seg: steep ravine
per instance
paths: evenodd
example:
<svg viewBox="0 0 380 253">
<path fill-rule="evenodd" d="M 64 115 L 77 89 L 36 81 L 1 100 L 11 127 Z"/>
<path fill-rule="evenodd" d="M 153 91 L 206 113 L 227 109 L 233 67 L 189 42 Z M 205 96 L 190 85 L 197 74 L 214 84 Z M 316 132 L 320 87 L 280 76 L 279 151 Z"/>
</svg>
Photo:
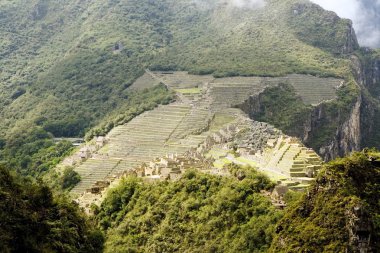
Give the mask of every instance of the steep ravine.
<svg viewBox="0 0 380 253">
<path fill-rule="evenodd" d="M 340 112 L 338 112 L 338 117 L 336 123 L 338 124 L 335 134 L 329 143 L 329 144 L 318 147 L 314 147 L 319 154 L 327 161 L 334 159 L 338 157 L 342 157 L 354 151 L 360 150 L 361 146 L 361 113 L 362 99 L 360 93 L 352 107 L 348 119 Z M 311 115 L 310 120 L 311 124 L 315 124 L 315 122 L 319 122 L 320 118 L 315 115 Z M 311 128 L 312 134 L 317 134 L 320 128 L 317 126 L 313 126 L 315 127 Z M 309 138 L 303 140 L 306 144 L 314 142 L 313 139 Z M 319 105 L 316 109 L 317 113 L 320 110 Z M 326 115 L 329 119 L 334 120 L 328 116 L 332 115 Z M 339 122 L 344 122 L 340 125 Z"/>
<path fill-rule="evenodd" d="M 342 121 L 341 115 L 338 115 L 338 120 L 335 122 L 345 122 L 338 125 L 335 137 L 331 140 L 329 145 L 321 146 L 317 151 L 323 156 L 325 160 L 330 160 L 335 158 L 347 155 L 353 151 L 357 151 L 367 147 L 371 148 L 373 147 L 380 148 L 380 56 L 376 52 L 366 48 L 362 48 L 351 56 L 353 73 L 359 91 L 355 102 L 351 108 L 351 111 L 346 120 Z M 310 121 L 312 126 L 321 120 L 321 110 L 324 106 L 323 104 L 316 107 Z M 305 129 L 312 133 L 320 130 L 318 124 L 310 128 L 306 127 Z M 303 140 L 307 145 L 311 140 L 308 135 L 303 134 Z"/>
<path fill-rule="evenodd" d="M 332 102 L 325 102 L 313 107 L 299 104 L 298 107 L 303 106 L 305 107 L 301 112 L 294 112 L 294 115 L 289 114 L 289 119 L 296 121 L 293 123 L 291 122 L 287 125 L 276 124 L 275 113 L 276 108 L 268 108 L 267 104 L 264 105 L 263 101 L 267 101 L 267 95 L 265 90 L 264 92 L 249 99 L 239 107 L 250 116 L 250 118 L 258 120 L 257 116 L 265 112 L 267 117 L 263 120 L 273 124 L 288 134 L 300 138 L 307 146 L 311 147 L 321 155 L 326 162 L 337 157 L 346 155 L 361 148 L 361 113 L 362 99 L 360 94 L 350 105 L 350 110 L 341 110 Z M 293 109 L 295 110 L 300 108 L 289 108 L 290 114 Z"/>
<path fill-rule="evenodd" d="M 355 77 L 361 89 L 362 101 L 360 116 L 361 128 L 361 147 L 373 147 L 380 148 L 380 56 L 375 54 L 377 53 L 367 48 L 364 48 L 353 56 L 352 55 L 353 68 Z"/>
<path fill-rule="evenodd" d="M 338 90 L 338 100 L 325 102 L 313 107 L 303 110 L 303 114 L 297 117 L 289 115 L 289 118 L 297 121 L 296 124 L 289 124 L 285 126 L 277 125 L 276 126 L 290 135 L 298 137 L 308 146 L 314 149 L 327 161 L 350 154 L 351 152 L 360 150 L 366 147 L 373 147 L 380 148 L 380 56 L 370 49 L 362 49 L 351 56 L 352 62 L 353 76 L 354 80 L 346 84 Z M 268 100 L 267 90 L 262 93 L 254 96 L 239 106 L 252 118 L 257 120 L 257 115 L 265 113 L 267 116 L 266 121 L 274 124 L 276 112 L 272 109 L 262 102 Z M 292 105 L 285 103 L 285 106 L 294 106 L 294 102 Z M 306 105 L 298 104 L 298 107 Z M 293 96 L 298 96 L 294 92 Z"/>
</svg>

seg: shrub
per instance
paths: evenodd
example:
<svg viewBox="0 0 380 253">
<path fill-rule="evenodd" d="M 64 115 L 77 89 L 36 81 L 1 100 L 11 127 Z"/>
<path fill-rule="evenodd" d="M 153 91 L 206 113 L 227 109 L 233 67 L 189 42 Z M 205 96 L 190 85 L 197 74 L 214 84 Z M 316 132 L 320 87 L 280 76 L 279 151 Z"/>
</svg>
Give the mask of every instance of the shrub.
<svg viewBox="0 0 380 253">
<path fill-rule="evenodd" d="M 64 171 L 60 181 L 61 181 L 61 186 L 63 190 L 70 190 L 81 181 L 81 177 L 76 171 L 75 172 L 73 167 L 66 167 Z"/>
</svg>

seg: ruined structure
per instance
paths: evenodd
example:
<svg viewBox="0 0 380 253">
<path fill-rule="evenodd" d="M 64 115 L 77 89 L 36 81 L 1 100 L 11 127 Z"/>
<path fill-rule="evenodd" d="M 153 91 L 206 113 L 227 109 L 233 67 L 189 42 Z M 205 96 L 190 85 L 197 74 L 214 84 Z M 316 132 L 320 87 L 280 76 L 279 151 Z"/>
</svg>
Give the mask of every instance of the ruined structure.
<svg viewBox="0 0 380 253">
<path fill-rule="evenodd" d="M 281 78 L 245 77 L 219 78 L 191 75 L 186 72 L 154 72 L 148 71 L 132 85 L 132 89 L 151 87 L 160 83 L 177 92 L 178 100 L 174 103 L 158 107 L 139 116 L 124 125 L 116 127 L 105 137 L 99 137 L 94 141 L 95 151 L 89 153 L 83 148 L 80 152 L 82 162 L 74 168 L 81 175 L 82 181 L 73 189 L 72 193 L 81 195 L 86 192 L 91 193 L 100 193 L 114 180 L 129 173 L 150 180 L 177 180 L 186 169 L 195 168 L 211 174 L 228 175 L 228 171 L 224 169 L 225 165 L 231 163 L 254 167 L 264 172 L 272 179 L 282 185 L 296 190 L 302 189 L 310 183 L 321 164 L 321 159 L 314 151 L 303 146 L 299 140 L 285 135 L 271 125 L 251 120 L 238 106 L 267 88 L 285 82 L 292 84 L 305 103 L 315 104 L 335 98 L 336 87 L 343 83 L 338 79 L 296 75 L 291 75 Z M 318 89 L 309 88 L 317 85 Z"/>
</svg>

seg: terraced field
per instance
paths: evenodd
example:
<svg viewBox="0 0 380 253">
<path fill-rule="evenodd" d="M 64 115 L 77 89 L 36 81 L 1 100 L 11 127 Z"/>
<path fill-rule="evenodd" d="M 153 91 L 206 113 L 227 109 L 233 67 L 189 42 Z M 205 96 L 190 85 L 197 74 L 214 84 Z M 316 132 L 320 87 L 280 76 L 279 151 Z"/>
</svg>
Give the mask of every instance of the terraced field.
<svg viewBox="0 0 380 253">
<path fill-rule="evenodd" d="M 179 88 L 184 89 L 189 88 L 199 88 L 210 82 L 215 79 L 213 76 L 207 75 L 193 75 L 189 74 L 186 72 L 178 71 L 174 71 L 176 72 L 151 72 L 155 77 L 157 79 L 161 81 L 161 82 L 174 89 L 178 89 Z"/>
<path fill-rule="evenodd" d="M 257 77 L 233 77 L 231 78 L 220 78 L 213 80 L 210 84 L 210 88 L 209 93 L 212 100 L 212 109 L 217 111 L 223 108 L 227 108 L 241 104 L 245 102 L 251 95 L 258 94 L 264 90 L 268 85 L 264 81 L 263 83 L 263 78 Z"/>
<path fill-rule="evenodd" d="M 82 176 L 82 182 L 73 189 L 73 193 L 79 193 L 85 189 L 90 188 L 96 182 L 114 174 L 120 173 L 134 168 L 144 162 L 148 162 L 157 157 L 162 157 L 168 154 L 183 154 L 191 148 L 199 145 L 207 137 L 202 135 L 192 135 L 192 132 L 205 127 L 206 118 L 208 115 L 207 111 L 198 109 L 193 109 L 188 105 L 175 103 L 167 106 L 161 106 L 152 111 L 147 112 L 137 117 L 127 124 L 114 128 L 108 136 L 109 143 L 106 147 L 99 151 L 99 155 L 104 159 L 90 159 L 86 161 L 75 170 Z M 190 127 L 184 127 L 190 123 Z"/>
<path fill-rule="evenodd" d="M 331 100 L 336 98 L 336 91 L 339 86 L 343 83 L 343 80 L 334 78 L 324 78 L 316 77 L 308 75 L 301 75 L 293 74 L 288 76 L 284 78 L 279 78 L 280 81 L 287 82 L 291 84 L 295 88 L 296 92 L 300 95 L 305 104 L 316 105 L 324 101 Z"/>
<path fill-rule="evenodd" d="M 159 84 L 160 82 L 160 81 L 152 77 L 149 73 L 145 73 L 145 74 L 136 80 L 130 87 L 131 89 L 138 90 L 142 90 L 146 88 L 150 88 Z"/>
<path fill-rule="evenodd" d="M 305 184 L 310 183 L 318 170 L 321 168 L 322 160 L 314 151 L 303 146 L 298 139 L 286 138 L 280 138 L 274 148 L 266 150 L 260 162 L 262 169 L 274 172 L 277 172 L 281 181 L 289 182 L 297 182 L 302 184 L 296 187 L 301 187 Z"/>
<path fill-rule="evenodd" d="M 185 72 L 149 72 L 152 79 L 146 79 L 147 81 L 143 84 L 139 81 L 138 85 L 145 87 L 151 85 L 155 85 L 153 79 L 158 80 L 165 84 L 170 88 L 175 89 L 185 89 L 190 90 L 199 89 L 208 95 L 210 100 L 212 100 L 212 107 L 216 110 L 237 105 L 242 103 L 250 96 L 259 93 L 269 86 L 275 86 L 281 83 L 288 83 L 292 85 L 305 104 L 316 105 L 324 101 L 335 99 L 337 88 L 345 82 L 342 79 L 317 77 L 309 75 L 292 74 L 284 77 L 239 77 L 217 78 L 207 75 L 204 76 L 190 75 Z"/>
<path fill-rule="evenodd" d="M 132 85 L 130 89 L 142 89 L 152 87 L 160 83 L 164 84 L 169 88 L 177 91 L 178 99 L 175 103 L 159 107 L 151 111 L 146 112 L 124 125 L 115 128 L 107 135 L 108 144 L 74 169 L 82 176 L 82 181 L 73 189 L 73 193 L 80 194 L 94 185 L 97 181 L 101 181 L 137 167 L 143 163 L 148 163 L 156 158 L 172 154 L 183 154 L 192 149 L 197 148 L 211 136 L 216 134 L 223 137 L 223 132 L 219 133 L 226 125 L 234 121 L 245 117 L 239 109 L 228 109 L 234 106 L 241 104 L 251 96 L 262 92 L 266 87 L 278 85 L 279 83 L 286 82 L 292 84 L 305 103 L 316 104 L 326 100 L 334 99 L 336 95 L 336 87 L 340 85 L 342 81 L 337 79 L 316 77 L 301 75 L 291 75 L 279 78 L 245 77 L 215 78 L 207 75 L 203 76 L 191 75 L 185 72 L 153 72 L 148 71 Z M 275 179 L 281 179 L 298 178 L 300 182 L 319 166 L 320 160 L 318 156 L 298 143 L 283 140 L 277 142 L 277 146 L 260 157 L 244 156 L 236 158 L 225 158 L 219 162 L 217 167 L 226 162 L 233 162 L 250 165 L 256 164 Z M 243 121 L 243 125 L 249 129 L 250 121 Z"/>
<path fill-rule="evenodd" d="M 81 176 L 81 182 L 73 189 L 73 193 L 80 193 L 84 192 L 92 186 L 96 181 L 100 180 L 109 176 L 115 172 L 115 168 L 117 167 L 121 160 L 119 159 L 89 159 L 84 163 L 76 168 L 76 172 L 78 172 Z"/>
</svg>

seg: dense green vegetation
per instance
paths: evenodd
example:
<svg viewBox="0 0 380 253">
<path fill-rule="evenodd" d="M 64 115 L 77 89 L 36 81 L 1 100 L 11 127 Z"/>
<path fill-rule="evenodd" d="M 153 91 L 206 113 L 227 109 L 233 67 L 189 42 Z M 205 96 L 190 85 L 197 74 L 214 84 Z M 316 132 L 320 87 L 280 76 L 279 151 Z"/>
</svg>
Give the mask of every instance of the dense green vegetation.
<svg viewBox="0 0 380 253">
<path fill-rule="evenodd" d="M 241 168 L 232 164 L 230 168 L 234 176 L 230 178 L 204 174 L 194 171 L 188 171 L 183 178 L 176 182 L 163 182 L 151 184 L 145 183 L 140 179 L 131 177 L 123 180 L 117 188 L 111 190 L 102 205 L 95 211 L 100 225 L 107 233 L 105 252 L 266 252 L 271 242 L 275 224 L 282 215 L 281 211 L 275 209 L 267 198 L 260 193 L 261 190 L 269 190 L 274 186 L 267 177 L 250 168 Z"/>
<path fill-rule="evenodd" d="M 309 118 L 313 107 L 305 105 L 301 98 L 297 96 L 296 92 L 292 86 L 288 84 L 280 84 L 279 86 L 266 89 L 263 93 L 261 93 L 257 99 L 260 106 L 251 116 L 258 121 L 267 122 L 282 130 L 287 134 L 291 136 L 296 136 L 303 131 L 305 121 Z"/>
<path fill-rule="evenodd" d="M 61 186 L 62 190 L 70 190 L 81 181 L 81 178 L 79 174 L 75 171 L 73 167 L 66 167 L 64 171 L 63 170 L 63 174 L 60 179 L 59 185 Z"/>
<path fill-rule="evenodd" d="M 350 35 L 351 32 L 350 27 L 352 27 L 352 21 L 348 20 L 341 20 L 331 12 L 327 11 L 320 7 L 313 6 L 313 3 L 309 2 L 302 2 L 294 4 L 294 18 L 289 20 L 289 24 L 294 30 L 298 38 L 308 44 L 336 55 L 347 54 L 352 53 L 352 51 L 358 49 L 359 47 L 356 37 L 351 37 L 349 41 L 346 36 L 356 36 L 354 35 Z"/>
<path fill-rule="evenodd" d="M 174 94 L 163 85 L 140 91 L 129 89 L 135 79 L 143 74 L 146 68 L 161 70 L 186 70 L 193 73 L 220 76 L 277 76 L 293 73 L 340 77 L 347 81 L 347 85 L 339 90 L 337 100 L 320 105 L 318 113 L 324 116 L 318 121 L 318 130 L 310 134 L 307 144 L 317 150 L 330 142 L 337 129 L 346 119 L 359 93 L 352 72 L 349 55 L 358 48 L 356 40 L 349 31 L 351 23 L 304 0 L 268 0 L 266 6 L 260 9 L 236 8 L 218 1 L 160 0 L 112 0 L 108 1 L 44 0 L 0 0 L 0 166 L 0 252 L 102 252 L 104 239 L 102 231 L 106 234 L 105 252 L 299 252 L 317 251 L 343 252 L 352 250 L 348 228 L 362 236 L 371 234 L 373 251 L 380 251 L 379 156 L 377 152 L 368 151 L 335 161 L 325 167 L 312 189 L 297 202 L 300 194 L 289 194 L 286 199 L 291 205 L 285 212 L 276 210 L 260 190 L 270 190 L 275 186 L 266 177 L 252 169 L 231 165 L 232 177 L 220 177 L 189 170 L 180 181 L 149 184 L 137 178 L 127 178 L 111 191 L 100 207 L 93 206 L 95 221 L 89 221 L 77 206 L 66 197 L 54 193 L 39 179 L 51 172 L 54 189 L 68 191 L 81 179 L 72 168 L 66 168 L 59 176 L 50 170 L 74 150 L 70 142 L 54 143 L 53 137 L 85 136 L 88 140 L 95 136 L 107 134 L 113 127 L 125 123 L 145 111 L 174 100 Z M 254 117 L 273 124 L 292 136 L 303 133 L 302 124 L 316 111 L 305 105 L 288 84 L 266 90 L 261 96 L 261 108 Z M 380 102 L 375 98 L 380 92 L 375 84 L 364 97 L 374 106 L 372 117 L 374 129 L 380 126 Z M 364 65 L 372 63 L 379 53 L 367 54 L 363 50 L 354 52 Z M 369 231 L 361 231 L 351 225 L 353 214 L 361 217 Z M 364 143 L 373 146 L 378 145 L 380 132 L 373 131 L 372 139 Z M 13 175 L 6 168 L 10 168 L 24 176 L 31 176 L 37 180 Z"/>
<path fill-rule="evenodd" d="M 316 107 L 304 104 L 302 100 L 296 93 L 293 87 L 288 84 L 282 84 L 276 87 L 268 88 L 255 99 L 253 103 L 259 105 L 255 108 L 247 107 L 252 111 L 247 111 L 254 120 L 267 122 L 275 126 L 291 136 L 296 136 L 305 141 L 305 144 L 317 151 L 322 147 L 328 146 L 340 126 L 347 120 L 351 112 L 352 107 L 357 100 L 359 92 L 353 80 L 346 85 L 340 88 L 337 92 L 338 99 L 320 104 Z M 308 132 L 307 138 L 305 138 L 305 125 L 310 124 L 310 119 L 314 119 L 311 131 Z"/>
<path fill-rule="evenodd" d="M 197 73 L 212 73 L 217 76 L 234 75 L 282 75 L 288 73 L 309 73 L 324 76 L 345 76 L 349 71 L 349 60 L 342 55 L 337 55 L 337 50 L 342 47 L 342 41 L 351 40 L 345 36 L 347 21 L 338 19 L 334 14 L 322 12 L 317 6 L 309 4 L 296 15 L 294 9 L 309 1 L 301 0 L 270 0 L 263 9 L 241 9 L 222 4 L 218 1 L 161 0 L 73 1 L 32 0 L 27 2 L 19 0 L 13 1 L 0 0 L 0 21 L 1 49 L 0 66 L 1 75 L 0 82 L 0 136 L 6 136 L 11 129 L 20 129 L 24 125 L 38 125 L 56 136 L 81 136 L 91 127 L 109 121 L 108 114 L 132 105 L 131 99 L 125 95 L 131 83 L 148 67 L 162 69 L 182 69 Z M 315 31 L 307 29 L 320 22 L 324 23 L 320 33 L 313 35 Z M 298 25 L 307 22 L 306 30 L 300 31 Z M 320 41 L 329 41 L 328 45 Z M 337 32 L 332 33 L 328 28 Z"/>
<path fill-rule="evenodd" d="M 360 153 L 356 153 L 349 157 L 337 160 L 328 164 L 318 176 L 316 184 L 296 203 L 291 207 L 277 226 L 277 234 L 269 252 L 356 252 L 358 244 L 350 233 L 357 235 L 361 240 L 370 237 L 372 252 L 378 252 L 380 248 L 380 205 L 378 198 L 380 191 L 380 153 L 368 150 Z"/>
<path fill-rule="evenodd" d="M 95 228 L 94 224 L 87 220 L 84 214 L 80 212 L 79 207 L 64 196 L 54 196 L 48 187 L 43 185 L 39 182 L 38 184 L 17 176 L 11 175 L 11 173 L 0 165 L 0 252 L 73 252 L 71 253 L 81 252 L 85 253 L 92 252 L 102 252 L 103 244 L 104 239 L 102 233 Z"/>
<path fill-rule="evenodd" d="M 284 212 L 274 208 L 268 198 L 259 193 L 263 190 L 270 191 L 274 185 L 267 177 L 250 168 L 243 168 L 233 164 L 229 166 L 232 177 L 222 177 L 205 174 L 190 170 L 179 181 L 169 182 L 146 183 L 139 178 L 131 177 L 123 179 L 117 187 L 111 190 L 100 207 L 93 206 L 95 221 L 88 221 L 75 204 L 71 203 L 63 196 L 56 196 L 45 186 L 40 186 L 29 180 L 12 175 L 1 166 L 0 173 L 0 251 L 8 252 L 102 252 L 104 236 L 94 228 L 98 225 L 106 235 L 105 252 L 305 252 L 338 252 L 353 251 L 358 245 L 350 234 L 358 235 L 362 240 L 371 236 L 371 247 L 376 253 L 380 248 L 379 242 L 380 234 L 380 205 L 378 200 L 380 173 L 380 155 L 377 151 L 365 150 L 350 157 L 336 160 L 326 165 L 319 175 L 315 184 L 308 190 L 307 194 L 287 194 L 285 198 L 289 206 Z"/>
<path fill-rule="evenodd" d="M 54 122 L 46 123 L 44 118 L 40 118 L 37 122 L 37 126 L 30 128 L 21 127 L 14 132 L 9 134 L 6 138 L 0 139 L 0 163 L 15 169 L 23 175 L 29 175 L 35 177 L 40 177 L 45 175 L 65 157 L 71 153 L 73 149 L 72 143 L 66 141 L 55 143 L 52 138 L 57 132 L 66 133 L 58 136 L 66 136 L 75 135 L 76 130 L 83 132 L 83 129 L 77 125 L 72 121 L 58 120 Z M 170 102 L 174 99 L 174 94 L 166 89 L 162 84 L 157 86 L 143 91 L 129 91 L 124 93 L 125 98 L 128 98 L 128 102 L 108 116 L 104 122 L 87 133 L 87 139 L 91 139 L 95 136 L 104 135 L 114 127 L 121 124 L 125 123 L 144 111 L 152 109 L 160 104 L 166 104 Z M 60 182 L 48 182 L 54 184 L 58 183 L 65 189 L 69 189 L 74 183 L 70 183 L 67 187 L 64 178 L 56 179 Z M 85 122 L 81 119 L 80 122 Z"/>
<path fill-rule="evenodd" d="M 288 193 L 285 198 L 289 206 L 284 212 L 274 209 L 267 198 L 259 193 L 263 189 L 268 190 L 274 186 L 266 178 L 252 169 L 229 165 L 233 176 L 229 178 L 208 175 L 189 170 L 182 179 L 176 182 L 165 182 L 148 184 L 137 178 L 125 178 L 118 187 L 111 190 L 100 208 L 94 207 L 95 214 L 101 227 L 107 234 L 106 238 L 105 252 L 279 252 L 351 252 L 357 250 L 358 243 L 355 236 L 363 239 L 371 237 L 371 246 L 374 253 L 379 250 L 380 227 L 378 195 L 380 191 L 378 183 L 380 179 L 380 154 L 376 151 L 366 150 L 348 157 L 336 160 L 326 165 L 319 175 L 315 184 L 305 193 Z"/>
<path fill-rule="evenodd" d="M 6 139 L 3 140 L 0 146 L 0 163 L 16 170 L 23 175 L 29 175 L 35 177 L 39 177 L 41 176 L 55 166 L 66 156 L 73 150 L 72 143 L 65 141 L 58 143 L 54 143 L 51 134 L 40 127 L 34 127 L 32 128 L 23 128 L 15 132 Z"/>
<path fill-rule="evenodd" d="M 124 95 L 127 101 L 124 105 L 117 109 L 112 112 L 112 114 L 105 118 L 102 123 L 92 129 L 87 133 L 86 138 L 88 140 L 92 139 L 95 136 L 105 136 L 111 129 L 115 127 L 126 123 L 143 112 L 154 109 L 157 106 L 161 104 L 168 104 L 173 101 L 175 97 L 175 93 L 173 91 L 169 91 L 163 84 L 161 84 L 149 89 L 145 89 L 141 91 L 136 91 L 130 90 L 126 91 Z"/>
</svg>

